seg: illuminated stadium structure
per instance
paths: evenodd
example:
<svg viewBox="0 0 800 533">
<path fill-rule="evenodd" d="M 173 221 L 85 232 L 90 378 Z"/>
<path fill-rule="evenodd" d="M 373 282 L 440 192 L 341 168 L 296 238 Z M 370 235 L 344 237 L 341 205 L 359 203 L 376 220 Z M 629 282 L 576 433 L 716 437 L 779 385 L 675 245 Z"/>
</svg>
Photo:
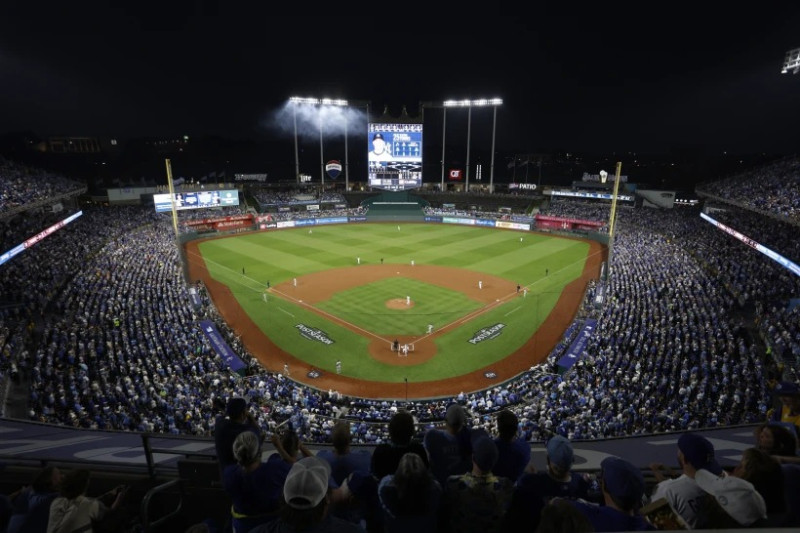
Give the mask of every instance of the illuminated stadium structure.
<svg viewBox="0 0 800 533">
<path fill-rule="evenodd" d="M 710 184 L 700 187 L 716 225 L 700 217 L 701 207 L 682 206 L 659 193 L 646 201 L 670 203 L 670 207 L 642 207 L 644 192 L 633 202 L 618 207 L 614 223 L 614 265 L 589 285 L 579 310 L 544 362 L 508 381 L 471 393 L 432 400 L 370 400 L 307 387 L 282 374 L 280 362 L 264 374 L 230 325 L 236 321 L 214 305 L 205 287 L 186 282 L 186 264 L 176 248 L 171 222 L 187 231 L 227 232 L 278 228 L 278 222 L 311 219 L 292 213 L 262 221 L 232 205 L 208 218 L 186 210 L 156 213 L 175 206 L 176 197 L 158 198 L 151 207 L 79 205 L 80 183 L 2 212 L 6 235 L 1 263 L 9 301 L 19 304 L 4 310 L 4 374 L 7 395 L 21 392 L 10 376 L 26 373 L 23 416 L 0 419 L 0 431 L 7 435 L 0 456 L 17 468 L 15 482 L 43 462 L 92 467 L 148 480 L 147 491 L 184 476 L 183 467 L 206 468 L 214 447 L 209 435 L 219 403 L 232 396 L 248 397 L 260 425 L 269 432 L 290 420 L 314 451 L 329 447 L 328 429 L 337 416 L 364 430 L 355 444 L 371 449 L 386 437 L 386 420 L 400 407 L 414 410 L 420 430 L 440 425 L 447 404 L 454 399 L 469 407 L 475 425 L 492 430 L 499 408 L 514 409 L 541 469 L 544 436 L 560 432 L 572 438 L 581 469 L 594 472 L 607 454 L 624 455 L 642 469 L 652 460 L 673 464 L 676 434 L 693 429 L 713 438 L 723 466 L 731 467 L 753 440 L 752 431 L 773 404 L 770 381 L 794 378 L 792 362 L 797 346 L 789 333 L 798 309 L 787 302 L 799 296 L 796 252 L 789 244 L 798 224 L 795 211 L 776 200 L 753 209 L 743 209 L 741 195 L 730 201 Z M 574 188 L 572 196 L 548 194 L 546 214 L 513 213 L 533 219 L 531 230 L 584 237 L 609 222 L 610 203 Z M 484 195 L 428 194 L 439 219 L 482 220 L 467 207 L 487 202 Z M 257 187 L 234 186 L 202 191 L 179 185 L 173 193 L 211 205 L 227 191 Z M 212 346 L 221 339 L 242 359 L 245 377 L 232 370 Z M 797 159 L 779 161 L 761 173 L 799 174 Z M 559 368 L 561 359 L 571 349 L 578 350 L 580 362 L 568 369 Z M 216 338 L 197 327 L 200 321 L 218 329 Z M 746 190 L 734 176 L 725 187 L 735 191 Z M 789 214 L 766 219 L 761 215 L 770 209 Z M 363 194 L 343 210 L 360 209 Z M 177 484 L 158 489 L 168 494 Z"/>
</svg>

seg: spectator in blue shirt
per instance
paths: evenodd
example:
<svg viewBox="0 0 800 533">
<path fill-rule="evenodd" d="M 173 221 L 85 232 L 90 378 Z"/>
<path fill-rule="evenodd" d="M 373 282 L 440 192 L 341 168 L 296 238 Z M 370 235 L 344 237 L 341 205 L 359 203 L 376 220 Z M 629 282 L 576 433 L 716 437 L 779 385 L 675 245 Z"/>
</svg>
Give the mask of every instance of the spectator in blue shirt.
<svg viewBox="0 0 800 533">
<path fill-rule="evenodd" d="M 236 397 L 229 400 L 227 404 L 225 417 L 219 417 L 216 422 L 214 434 L 215 440 L 215 449 L 220 468 L 224 472 L 225 468 L 237 462 L 233 453 L 233 444 L 238 435 L 245 431 L 250 431 L 259 437 L 259 444 L 263 443 L 260 438 L 261 432 L 253 417 L 247 410 L 247 403 L 245 399 Z"/>
<path fill-rule="evenodd" d="M 603 497 L 603 505 L 598 505 L 582 500 L 576 500 L 572 502 L 590 521 L 597 532 L 635 531 L 647 531 L 657 529 L 639 513 L 644 494 L 645 484 L 642 472 L 630 462 L 616 457 L 608 457 L 601 462 L 601 490 Z"/>
<path fill-rule="evenodd" d="M 522 474 L 530 462 L 531 450 L 529 443 L 517 437 L 518 427 L 518 417 L 510 409 L 504 409 L 498 413 L 496 422 L 498 435 L 494 440 L 498 450 L 498 458 L 497 462 L 492 470 L 495 475 L 508 478 L 512 481 L 516 481 Z"/>
<path fill-rule="evenodd" d="M 370 451 L 363 449 L 353 451 L 351 447 L 351 431 L 349 422 L 340 419 L 335 425 L 331 434 L 333 449 L 322 449 L 317 452 L 317 456 L 327 461 L 331 466 L 333 479 L 339 487 L 350 474 L 355 471 L 369 472 L 371 459 Z"/>
<path fill-rule="evenodd" d="M 572 471 L 574 456 L 572 445 L 564 436 L 557 435 L 550 438 L 546 443 L 547 457 L 547 471 L 525 473 L 516 481 L 509 510 L 505 518 L 505 530 L 517 530 L 527 527 L 535 528 L 539 522 L 542 511 L 547 502 L 556 497 L 589 499 L 590 482 L 587 476 Z"/>
</svg>

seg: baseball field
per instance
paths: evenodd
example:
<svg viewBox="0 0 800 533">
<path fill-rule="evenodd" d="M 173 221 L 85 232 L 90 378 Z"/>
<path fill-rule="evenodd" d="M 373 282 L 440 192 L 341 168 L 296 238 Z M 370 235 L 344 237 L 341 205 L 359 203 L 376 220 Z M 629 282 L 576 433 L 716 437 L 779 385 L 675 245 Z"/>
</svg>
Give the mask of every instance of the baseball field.
<svg viewBox="0 0 800 533">
<path fill-rule="evenodd" d="M 204 279 L 216 306 L 253 355 L 269 370 L 281 373 L 287 364 L 292 378 L 313 386 L 365 397 L 434 397 L 481 389 L 506 381 L 544 359 L 575 315 L 588 280 L 597 276 L 604 249 L 594 242 L 534 233 L 455 225 L 412 223 L 359 223 L 264 231 L 190 242 L 185 250 L 191 279 Z"/>
</svg>

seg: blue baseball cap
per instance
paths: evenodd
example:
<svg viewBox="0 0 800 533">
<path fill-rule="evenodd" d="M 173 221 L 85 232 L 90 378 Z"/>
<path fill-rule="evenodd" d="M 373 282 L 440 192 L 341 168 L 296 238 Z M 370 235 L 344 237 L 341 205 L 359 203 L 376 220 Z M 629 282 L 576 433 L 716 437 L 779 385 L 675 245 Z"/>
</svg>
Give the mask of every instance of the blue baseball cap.
<svg viewBox="0 0 800 533">
<path fill-rule="evenodd" d="M 678 440 L 678 447 L 687 462 L 691 464 L 696 470 L 705 469 L 717 475 L 721 475 L 723 471 L 722 466 L 715 460 L 715 451 L 712 443 L 707 439 L 699 434 L 691 433 L 684 433 Z"/>
<path fill-rule="evenodd" d="M 641 470 L 628 461 L 617 457 L 608 457 L 601 462 L 602 473 L 602 477 L 605 489 L 608 493 L 622 502 L 626 503 L 634 507 L 638 507 L 644 494 L 645 486 L 644 478 Z"/>
<path fill-rule="evenodd" d="M 546 445 L 548 460 L 560 470 L 568 470 L 574 462 L 574 455 L 573 448 L 569 440 L 560 435 L 555 435 L 549 439 Z"/>
</svg>

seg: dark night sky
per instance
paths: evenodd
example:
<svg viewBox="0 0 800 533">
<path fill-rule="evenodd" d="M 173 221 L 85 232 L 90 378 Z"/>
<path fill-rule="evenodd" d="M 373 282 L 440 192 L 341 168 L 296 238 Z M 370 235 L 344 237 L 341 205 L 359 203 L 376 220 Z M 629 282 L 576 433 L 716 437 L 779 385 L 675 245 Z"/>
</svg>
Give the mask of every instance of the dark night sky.
<svg viewBox="0 0 800 533">
<path fill-rule="evenodd" d="M 702 146 L 711 151 L 795 153 L 800 121 L 800 75 L 779 74 L 786 50 L 800 46 L 800 2 L 763 3 L 737 14 L 726 6 L 714 13 L 696 10 L 701 3 L 640 3 L 634 9 L 549 7 L 534 2 L 517 16 L 478 15 L 454 20 L 421 13 L 389 14 L 379 17 L 275 17 L 265 9 L 220 7 L 214 2 L 169 1 L 128 9 L 107 7 L 108 3 L 76 2 L 50 12 L 49 3 L 6 1 L 0 11 L 0 131 L 31 130 L 40 135 L 151 136 L 210 133 L 240 138 L 272 135 L 275 117 L 290 95 L 331 96 L 370 102 L 373 110 L 388 106 L 395 115 L 405 103 L 413 114 L 420 101 L 501 96 L 505 105 L 498 110 L 497 150 L 534 152 L 552 150 L 665 152 L 675 145 Z M 491 114 L 475 114 L 476 133 L 483 120 L 491 126 Z"/>
</svg>

